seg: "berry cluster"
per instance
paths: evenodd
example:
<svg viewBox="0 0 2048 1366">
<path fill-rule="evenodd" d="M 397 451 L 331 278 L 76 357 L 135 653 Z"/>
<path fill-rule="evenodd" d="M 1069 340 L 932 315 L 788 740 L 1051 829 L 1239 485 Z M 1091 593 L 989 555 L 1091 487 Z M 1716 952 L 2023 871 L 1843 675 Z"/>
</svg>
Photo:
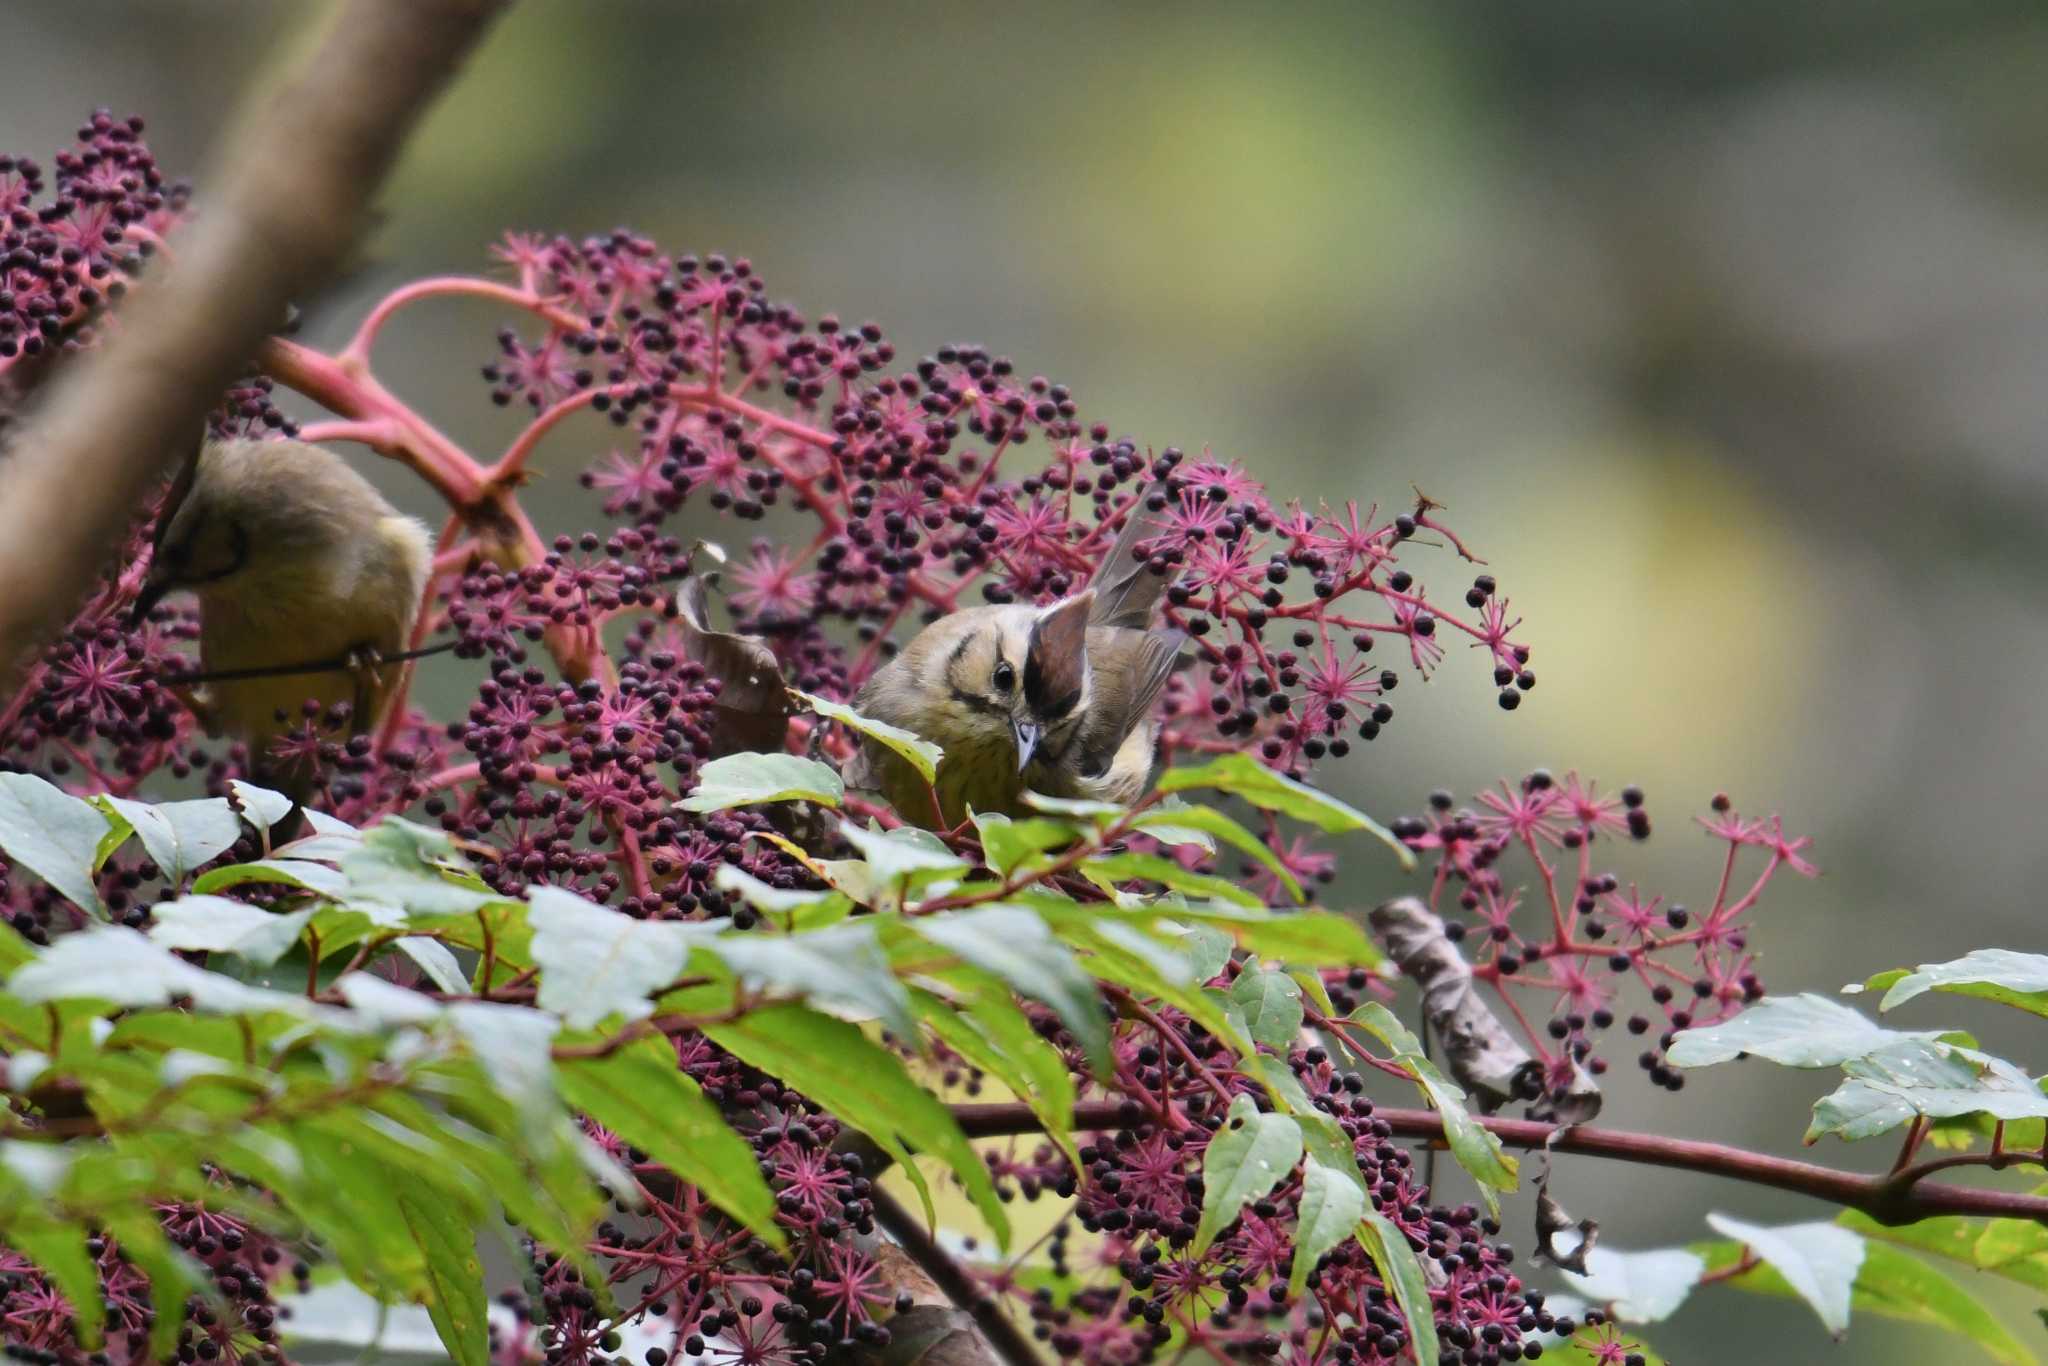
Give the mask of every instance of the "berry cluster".
<svg viewBox="0 0 2048 1366">
<path fill-rule="evenodd" d="M 1430 794 L 1428 815 L 1395 821 L 1393 829 L 1411 848 L 1436 860 L 1430 898 L 1433 910 L 1462 912 L 1445 930 L 1528 1034 L 1552 1102 L 1562 1101 L 1578 1066 L 1598 1077 L 1609 1067 L 1594 1040 L 1617 1023 L 1620 987 L 1637 985 L 1658 1014 L 1629 1013 L 1624 1024 L 1630 1036 L 1658 1035 L 1638 1060 L 1654 1083 L 1675 1092 L 1683 1087 L 1683 1073 L 1664 1065 L 1662 1055 L 1676 1031 L 1722 1019 L 1765 994 L 1749 943 L 1753 914 L 1772 879 L 1787 869 L 1810 877 L 1818 871 L 1805 855 L 1810 838 L 1786 836 L 1780 817 L 1744 818 L 1718 793 L 1700 825 L 1726 848 L 1710 904 L 1699 911 L 1644 890 L 1605 867 L 1603 853 L 1621 839 L 1645 841 L 1653 830 L 1642 791 L 1630 786 L 1611 796 L 1574 772 L 1561 779 L 1539 769 L 1515 783 L 1503 782 L 1463 808 L 1448 791 Z M 1527 860 L 1541 886 L 1538 898 L 1502 877 L 1502 864 L 1513 855 Z M 1762 855 L 1745 886 L 1738 876 L 1745 849 Z M 1517 997 L 1533 998 L 1537 1006 L 1526 1011 Z M 1531 1015 L 1544 1022 L 1540 1033 L 1529 1025 Z"/>
</svg>

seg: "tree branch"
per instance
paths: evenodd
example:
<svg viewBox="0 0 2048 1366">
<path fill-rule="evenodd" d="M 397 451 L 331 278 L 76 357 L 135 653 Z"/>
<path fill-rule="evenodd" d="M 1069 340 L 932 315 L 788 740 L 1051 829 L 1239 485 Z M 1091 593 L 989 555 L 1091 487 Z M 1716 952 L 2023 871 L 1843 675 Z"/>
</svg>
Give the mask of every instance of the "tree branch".
<svg viewBox="0 0 2048 1366">
<path fill-rule="evenodd" d="M 190 447 L 205 415 L 281 322 L 291 299 L 303 296 L 334 268 L 363 228 L 369 203 L 419 116 L 499 10 L 504 0 L 350 0 L 336 9 L 323 40 L 296 74 L 250 111 L 215 167 L 220 177 L 193 223 L 173 234 L 171 249 L 120 311 L 121 328 L 102 345 L 78 356 L 53 379 L 44 406 L 24 428 L 0 471 L 0 680 L 14 672 L 80 597 L 153 482 Z"/>
<path fill-rule="evenodd" d="M 1861 1211 L 1882 1224 L 1899 1225 L 1942 1214 L 2029 1219 L 2048 1224 L 2048 1197 L 1976 1187 L 1924 1183 L 1914 1169 L 1893 1175 L 1863 1175 L 1719 1144 L 1583 1126 L 1564 1130 L 1542 1122 L 1472 1116 L 1508 1146 L 1603 1157 L 1724 1177 L 1804 1195 Z M 950 1107 L 965 1134 L 971 1138 L 1043 1132 L 1043 1124 L 1023 1104 L 967 1104 Z M 1376 1107 L 1372 1117 L 1386 1122 L 1398 1137 L 1442 1140 L 1442 1117 L 1433 1110 Z M 1084 1102 L 1076 1106 L 1074 1127 L 1081 1131 L 1120 1130 L 1135 1125 L 1119 1102 Z"/>
</svg>

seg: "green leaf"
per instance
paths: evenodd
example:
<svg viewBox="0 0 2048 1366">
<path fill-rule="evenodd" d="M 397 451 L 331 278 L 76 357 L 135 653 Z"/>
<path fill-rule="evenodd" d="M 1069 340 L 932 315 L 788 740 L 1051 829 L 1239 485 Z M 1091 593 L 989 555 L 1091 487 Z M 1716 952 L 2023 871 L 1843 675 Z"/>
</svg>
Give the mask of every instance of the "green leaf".
<svg viewBox="0 0 2048 1366">
<path fill-rule="evenodd" d="M 602 1058 L 578 1059 L 556 1065 L 556 1084 L 568 1103 L 644 1152 L 776 1249 L 785 1247 L 784 1235 L 775 1221 L 775 1197 L 763 1179 L 754 1150 L 728 1126 L 696 1081 L 681 1071 L 671 1045 L 647 1039 Z"/>
<path fill-rule="evenodd" d="M 1744 1245 L 1779 1274 L 1787 1285 L 1811 1306 L 1831 1335 L 1839 1338 L 1846 1333 L 1850 1319 L 1851 1293 L 1866 1254 L 1866 1241 L 1847 1229 L 1825 1222 L 1766 1227 L 1748 1224 L 1716 1212 L 1707 1214 L 1706 1222 L 1717 1232 Z"/>
<path fill-rule="evenodd" d="M 935 781 L 937 767 L 943 758 L 943 752 L 939 746 L 909 731 L 860 714 L 851 707 L 796 690 L 791 690 L 808 709 L 873 739 L 906 760 L 928 784 Z"/>
<path fill-rule="evenodd" d="M 1265 841 L 1228 815 L 1213 808 L 1180 803 L 1166 803 L 1142 813 L 1133 821 L 1134 827 L 1168 843 L 1189 843 L 1180 832 L 1198 832 L 1222 841 L 1258 862 L 1274 874 L 1296 902 L 1304 900 L 1304 893 L 1298 881 Z"/>
<path fill-rule="evenodd" d="M 154 805 L 117 797 L 100 797 L 103 811 L 110 806 L 138 835 L 151 861 L 157 864 L 170 886 L 180 886 L 191 871 L 217 858 L 242 836 L 242 822 L 224 798 L 189 800 Z"/>
<path fill-rule="evenodd" d="M 197 1009 L 226 1013 L 277 1011 L 298 1015 L 316 1015 L 320 1012 L 304 996 L 249 986 L 220 973 L 206 971 L 184 961 L 135 930 L 120 926 L 96 926 L 62 937 L 12 974 L 7 985 L 9 992 L 25 1001 L 102 1000 L 124 1007 L 161 1006 L 178 997 L 189 997 Z"/>
<path fill-rule="evenodd" d="M 532 1117 L 547 1115 L 554 1093 L 551 1051 L 561 1021 L 537 1009 L 486 1002 L 457 1002 L 446 1007 L 446 1015 L 460 1037 L 504 1093 Z"/>
<path fill-rule="evenodd" d="M 311 907 L 287 914 L 273 913 L 251 905 L 214 895 L 194 894 L 154 907 L 149 938 L 169 950 L 228 952 L 260 966 L 272 965 L 296 944 L 315 911 Z"/>
<path fill-rule="evenodd" d="M 1666 1054 L 1674 1066 L 1695 1067 L 1721 1063 L 1747 1053 L 1786 1065 L 1804 1068 L 1834 1067 L 1903 1039 L 1938 1039 L 1939 1032 L 1902 1033 L 1879 1026 L 1855 1010 L 1822 996 L 1808 993 L 1791 996 L 1773 996 L 1747 1008 L 1731 1020 L 1712 1026 L 1681 1031 Z"/>
<path fill-rule="evenodd" d="M 1457 1161 L 1475 1180 L 1490 1209 L 1498 1210 L 1496 1191 L 1514 1191 L 1518 1182 L 1518 1163 L 1506 1154 L 1498 1138 L 1472 1117 L 1463 1104 L 1465 1092 L 1446 1078 L 1421 1052 L 1420 1042 L 1384 1005 L 1368 1001 L 1349 1017 L 1376 1035 L 1394 1051 L 1393 1060 L 1411 1074 L 1443 1118 L 1447 1144 Z"/>
<path fill-rule="evenodd" d="M 531 954 L 540 974 L 536 1005 L 558 1015 L 570 1028 L 587 1028 L 616 1013 L 628 1020 L 642 1019 L 654 1011 L 649 996 L 682 976 L 692 947 L 711 938 L 710 930 L 683 922 L 640 920 L 600 906 L 564 889 L 543 885 L 531 889 L 527 919 L 532 931 Z"/>
<path fill-rule="evenodd" d="M 929 882 L 936 877 L 964 873 L 972 866 L 930 832 L 907 826 L 887 831 L 864 828 L 842 819 L 839 826 L 840 833 L 866 861 L 875 877 L 888 884 L 901 884 L 906 890 Z"/>
<path fill-rule="evenodd" d="M 1374 968 L 1387 963 L 1385 956 L 1353 919 L 1323 910 L 1256 910 L 1210 905 L 1173 908 L 1171 913 L 1185 920 L 1206 922 L 1231 933 L 1240 947 L 1288 964 Z"/>
<path fill-rule="evenodd" d="M 121 1253 L 148 1279 L 156 1309 L 150 1331 L 148 1361 L 173 1360 L 175 1347 L 186 1320 L 188 1298 L 196 1292 L 213 1295 L 213 1284 L 204 1265 L 169 1243 L 151 1210 L 138 1206 L 108 1210 L 101 1216 L 105 1231 L 117 1239 Z"/>
<path fill-rule="evenodd" d="M 238 779 L 230 779 L 228 785 L 244 819 L 259 832 L 269 830 L 289 815 L 294 805 L 292 799 L 284 794 Z"/>
<path fill-rule="evenodd" d="M 2000 1319 L 1949 1277 L 1918 1259 L 1880 1242 L 1867 1242 L 1848 1297 L 1849 1311 L 1928 1325 L 1955 1333 L 1976 1344 L 1995 1361 L 2032 1366 L 2038 1358 L 2006 1329 Z M 1725 1281 L 1731 1287 L 1745 1291 L 1787 1298 L 1806 1298 L 1775 1265 L 1768 1262 Z M 1733 1242 L 1701 1245 L 1695 1249 L 1705 1258 L 1711 1271 L 1723 1271 L 1739 1263 L 1744 1239 Z"/>
<path fill-rule="evenodd" d="M 1299 1296 L 1317 1259 L 1351 1238 L 1367 1206 L 1366 1194 L 1351 1176 L 1309 1160 L 1304 1165 L 1292 1270 L 1289 1281 L 1290 1299 Z"/>
<path fill-rule="evenodd" d="M 1946 963 L 1922 965 L 1912 972 L 1899 970 L 1874 976 L 1867 985 L 1871 989 L 1888 988 L 1879 1004 L 1879 1011 L 1888 1011 L 1928 991 L 1935 990 L 1990 1000 L 2048 1017 L 2048 955 L 2023 953 L 2004 949 L 1977 949 L 1961 958 Z"/>
<path fill-rule="evenodd" d="M 0 773 L 0 852 L 37 875 L 74 904 L 105 919 L 105 912 L 97 895 L 93 877 L 100 838 L 108 833 L 108 820 L 93 803 L 71 796 L 34 774 Z"/>
<path fill-rule="evenodd" d="M 1301 1028 L 1304 1016 L 1300 987 L 1282 971 L 1265 969 L 1255 962 L 1248 962 L 1232 985 L 1228 998 L 1241 1010 L 1247 1031 L 1255 1042 L 1283 1051 L 1292 1045 Z"/>
<path fill-rule="evenodd" d="M 1197 983 L 1206 983 L 1221 974 L 1230 961 L 1235 945 L 1233 937 L 1212 925 L 1197 924 L 1187 927 L 1183 944 L 1188 956 L 1193 980 Z"/>
<path fill-rule="evenodd" d="M 845 795 L 840 775 L 823 763 L 787 753 L 739 753 L 710 760 L 699 768 L 695 787 L 678 805 L 686 812 L 702 814 L 748 805 L 802 800 L 837 808 Z"/>
<path fill-rule="evenodd" d="M 1816 1104 L 1806 1139 L 1809 1143 L 1829 1133 L 1854 1141 L 1884 1133 L 1919 1116 L 1946 1118 L 1975 1113 L 2006 1120 L 2048 1119 L 2048 1097 L 2032 1079 L 2011 1064 L 1973 1049 L 1909 1037 L 1841 1065 L 1848 1080 Z"/>
<path fill-rule="evenodd" d="M 396 1195 L 406 1223 L 425 1260 L 428 1291 L 424 1301 L 443 1345 L 457 1366 L 489 1366 L 490 1356 L 482 1265 L 477 1254 L 473 1229 L 449 1204 L 433 1198 L 416 1184 L 400 1186 Z"/>
<path fill-rule="evenodd" d="M 768 917 L 774 918 L 779 927 L 791 931 L 819 928 L 844 920 L 852 908 L 852 899 L 836 889 L 783 889 L 772 886 L 735 865 L 720 863 L 714 875 L 714 884 L 720 891 L 736 896 Z"/>
<path fill-rule="evenodd" d="M 1368 832 L 1396 853 L 1405 869 L 1414 867 L 1414 856 L 1394 835 L 1369 817 L 1337 799 L 1268 768 L 1245 753 L 1225 754 L 1201 766 L 1169 769 L 1160 777 L 1159 790 L 1169 793 L 1208 787 L 1238 796 L 1254 806 L 1305 821 L 1326 833 Z"/>
<path fill-rule="evenodd" d="M 1654 1323 L 1666 1319 L 1683 1305 L 1708 1267 L 1700 1255 L 1685 1249 L 1663 1249 L 1629 1253 L 1597 1246 L 1586 1251 L 1587 1273 L 1559 1272 L 1574 1291 L 1592 1304 L 1605 1306 L 1614 1317 L 1627 1323 Z"/>
<path fill-rule="evenodd" d="M 1376 1209 L 1369 1208 L 1357 1226 L 1356 1235 L 1397 1303 L 1412 1342 L 1416 1362 L 1437 1362 L 1441 1350 L 1434 1326 L 1434 1315 L 1427 1277 L 1404 1232 Z"/>
<path fill-rule="evenodd" d="M 1074 844 L 1081 834 L 1067 823 L 1044 818 L 1013 819 L 1003 814 L 976 812 L 973 816 L 987 866 L 998 874 L 1006 876 L 1040 859 L 1042 854 Z"/>
<path fill-rule="evenodd" d="M 339 853 L 338 861 L 348 883 L 347 900 L 363 899 L 405 909 L 413 917 L 474 914 L 485 906 L 508 900 L 482 882 L 446 833 L 391 816 L 364 831 L 355 846 Z"/>
<path fill-rule="evenodd" d="M 774 936 L 741 931 L 700 940 L 702 947 L 719 957 L 752 990 L 790 993 L 878 1019 L 887 1030 L 908 1044 L 919 1038 L 906 993 L 877 944 L 873 920 L 865 919 L 798 935 Z"/>
<path fill-rule="evenodd" d="M 71 1304 L 81 1344 L 90 1350 L 100 1347 L 105 1313 L 97 1267 L 85 1247 L 86 1230 L 78 1224 L 30 1216 L 22 1218 L 0 1217 L 0 1227 L 7 1245 L 34 1263 Z"/>
<path fill-rule="evenodd" d="M 1076 1085 L 1060 1052 L 1039 1035 L 1003 983 L 975 969 L 957 969 L 944 975 L 946 984 L 963 988 L 965 999 L 957 1007 L 922 989 L 912 991 L 912 1002 L 921 1022 L 952 1050 L 1008 1088 L 1023 1102 L 1043 1124 L 1047 1138 L 1060 1147 L 1077 1169 L 1082 1166 L 1071 1134 Z"/>
<path fill-rule="evenodd" d="M 1205 1189 L 1203 1207 L 1193 1251 L 1198 1257 L 1237 1219 L 1246 1203 L 1263 1198 L 1290 1174 L 1304 1152 L 1300 1126 L 1289 1116 L 1259 1112 L 1250 1096 L 1241 1094 L 1234 1098 L 1221 1128 L 1212 1137 L 1204 1153 L 1203 1169 Z"/>
<path fill-rule="evenodd" d="M 1195 896 L 1215 899 L 1243 907 L 1263 910 L 1263 903 L 1256 895 L 1226 878 L 1187 869 L 1172 859 L 1157 855 L 1126 851 L 1089 857 L 1080 865 L 1078 871 L 1107 890 L 1126 881 L 1143 880 Z"/>
<path fill-rule="evenodd" d="M 196 894 L 210 894 L 245 884 L 280 884 L 314 892 L 330 898 L 337 897 L 348 887 L 348 879 L 337 870 L 324 863 L 293 859 L 266 859 L 216 868 L 201 874 L 194 882 L 191 889 Z"/>
<path fill-rule="evenodd" d="M 996 905 L 964 911 L 919 917 L 911 923 L 918 934 L 1003 981 L 1022 996 L 1051 1006 L 1082 1046 L 1097 1077 L 1105 1081 L 1113 1074 L 1109 1024 L 1098 987 L 1040 917 L 1019 906 Z"/>
<path fill-rule="evenodd" d="M 459 963 L 449 949 L 438 940 L 425 936 L 404 936 L 392 941 L 392 947 L 411 960 L 434 986 L 453 995 L 467 994 L 471 989 Z"/>
<path fill-rule="evenodd" d="M 757 1009 L 730 1023 L 706 1026 L 705 1035 L 740 1059 L 800 1091 L 867 1136 L 899 1163 L 919 1190 L 928 1222 L 937 1222 L 927 1186 L 905 1146 L 904 1138 L 914 1138 L 920 1148 L 944 1160 L 969 1193 L 1001 1248 L 1009 1246 L 1010 1224 L 986 1168 L 947 1108 L 909 1076 L 898 1056 L 874 1044 L 853 1026 L 798 1005 L 782 1004 Z"/>
<path fill-rule="evenodd" d="M 0 920 L 0 975 L 6 974 L 35 957 L 36 949 L 4 920 Z"/>
<path fill-rule="evenodd" d="M 1837 1217 L 1836 1222 L 1866 1237 L 1921 1251 L 2006 1278 L 2039 1291 L 2048 1292 L 2048 1227 L 2027 1219 L 1977 1219 L 1952 1216 L 1929 1217 L 1908 1225 L 1886 1226 L 1858 1211 L 1850 1210 Z"/>
</svg>

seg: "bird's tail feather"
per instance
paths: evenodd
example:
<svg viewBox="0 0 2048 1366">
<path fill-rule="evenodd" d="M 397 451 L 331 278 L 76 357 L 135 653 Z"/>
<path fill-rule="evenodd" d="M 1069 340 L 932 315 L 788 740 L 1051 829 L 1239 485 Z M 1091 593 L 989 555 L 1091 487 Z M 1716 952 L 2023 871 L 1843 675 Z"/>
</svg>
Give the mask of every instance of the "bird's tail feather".
<svg viewBox="0 0 2048 1366">
<path fill-rule="evenodd" d="M 1161 479 L 1149 486 L 1129 513 L 1125 526 L 1100 564 L 1092 585 L 1097 593 L 1090 619 L 1093 625 L 1145 629 L 1150 623 L 1153 610 L 1172 580 L 1172 575 L 1154 573 L 1146 559 L 1134 557 L 1133 550 L 1142 541 L 1159 534 L 1148 504 L 1155 494 L 1171 496 L 1168 481 Z"/>
</svg>

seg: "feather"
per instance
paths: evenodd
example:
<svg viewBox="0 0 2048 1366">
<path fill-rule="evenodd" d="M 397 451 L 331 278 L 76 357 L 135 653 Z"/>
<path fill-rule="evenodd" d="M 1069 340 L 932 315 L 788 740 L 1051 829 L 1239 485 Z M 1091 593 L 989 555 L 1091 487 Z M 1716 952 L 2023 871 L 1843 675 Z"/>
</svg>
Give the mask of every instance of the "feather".
<svg viewBox="0 0 2048 1366">
<path fill-rule="evenodd" d="M 1171 581 L 1170 575 L 1153 572 L 1147 559 L 1133 555 L 1138 543 L 1160 533 L 1150 512 L 1150 500 L 1156 495 L 1168 495 L 1168 484 L 1163 479 L 1147 488 L 1128 514 L 1126 524 L 1100 563 L 1093 581 L 1096 597 L 1091 619 L 1094 625 L 1144 630 L 1150 623 L 1153 610 Z"/>
</svg>

